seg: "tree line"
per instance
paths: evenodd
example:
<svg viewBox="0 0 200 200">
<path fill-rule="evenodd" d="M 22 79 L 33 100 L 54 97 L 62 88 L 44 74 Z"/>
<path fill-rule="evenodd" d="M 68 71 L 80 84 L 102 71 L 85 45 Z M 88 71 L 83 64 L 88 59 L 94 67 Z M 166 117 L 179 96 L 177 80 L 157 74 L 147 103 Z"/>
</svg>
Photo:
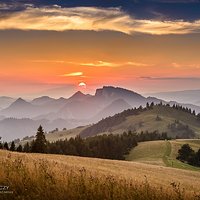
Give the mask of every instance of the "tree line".
<svg viewBox="0 0 200 200">
<path fill-rule="evenodd" d="M 175 120 L 174 123 L 172 123 L 168 124 L 168 129 L 171 130 L 172 133 L 176 134 L 176 139 L 182 139 L 180 138 L 188 139 L 193 138 L 195 137 L 195 133 L 189 126 L 182 123 L 178 120 Z"/>
<path fill-rule="evenodd" d="M 4 148 L 8 150 L 31 153 L 38 153 L 57 154 L 70 155 L 88 157 L 94 157 L 98 158 L 111 159 L 124 160 L 126 155 L 128 154 L 130 150 L 138 145 L 138 142 L 156 140 L 160 140 L 169 139 L 166 133 L 161 134 L 157 131 L 151 132 L 145 131 L 147 132 L 142 132 L 138 134 L 134 132 L 129 131 L 128 133 L 126 132 L 116 135 L 111 134 L 107 135 L 106 134 L 92 137 L 85 138 L 81 138 L 79 135 L 74 138 L 56 141 L 51 143 L 46 140 L 43 128 L 40 126 L 37 131 L 36 137 L 37 138 L 30 143 L 26 143 L 23 147 L 20 144 L 16 149 L 14 142 L 12 142 L 10 148 Z M 5 144 L 1 146 L 5 147 Z"/>
</svg>

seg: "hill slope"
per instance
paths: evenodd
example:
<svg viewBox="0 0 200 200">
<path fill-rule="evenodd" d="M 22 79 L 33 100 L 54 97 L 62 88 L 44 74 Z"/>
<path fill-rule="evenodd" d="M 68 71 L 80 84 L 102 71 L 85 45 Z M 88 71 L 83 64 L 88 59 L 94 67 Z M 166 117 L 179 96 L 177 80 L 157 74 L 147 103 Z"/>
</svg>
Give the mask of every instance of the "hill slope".
<svg viewBox="0 0 200 200">
<path fill-rule="evenodd" d="M 180 139 L 182 140 L 161 141 L 156 141 L 140 142 L 138 146 L 131 150 L 130 154 L 126 157 L 126 160 L 139 162 L 141 163 L 157 165 L 162 166 L 166 166 L 176 168 L 200 171 L 200 168 L 191 166 L 176 159 L 179 150 L 183 144 L 189 144 L 196 152 L 200 147 L 200 140 L 184 140 Z"/>
<path fill-rule="evenodd" d="M 96 122 L 97 121 L 102 120 L 100 119 L 105 118 L 109 116 L 113 116 L 114 114 L 119 113 L 125 110 L 133 108 L 127 103 L 127 102 L 122 99 L 117 99 L 106 107 L 95 116 L 92 119 L 92 121 Z"/>
<path fill-rule="evenodd" d="M 175 108 L 163 105 L 157 105 L 149 109 L 128 110 L 114 116 L 102 120 L 96 124 L 93 125 L 84 130 L 80 133 L 82 137 L 85 137 L 104 133 L 107 134 L 111 133 L 115 134 L 119 134 L 130 130 L 138 132 L 145 131 L 153 132 L 151 131 L 167 132 L 169 137 L 170 136 L 174 138 L 177 136 L 183 138 L 192 138 L 196 136 L 200 135 L 200 123 L 197 119 L 197 117 L 192 114 L 179 109 L 175 109 Z"/>
</svg>

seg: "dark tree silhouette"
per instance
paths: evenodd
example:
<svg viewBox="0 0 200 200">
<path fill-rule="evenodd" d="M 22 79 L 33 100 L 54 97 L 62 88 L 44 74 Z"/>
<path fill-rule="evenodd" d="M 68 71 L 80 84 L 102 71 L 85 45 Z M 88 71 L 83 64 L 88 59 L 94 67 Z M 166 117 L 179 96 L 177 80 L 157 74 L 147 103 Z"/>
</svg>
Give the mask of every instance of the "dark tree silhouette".
<svg viewBox="0 0 200 200">
<path fill-rule="evenodd" d="M 23 151 L 22 145 L 19 145 L 16 150 L 18 152 L 22 152 L 22 149 Z"/>
<path fill-rule="evenodd" d="M 153 101 L 150 105 L 151 109 L 152 108 L 154 107 L 154 103 Z"/>
<path fill-rule="evenodd" d="M 3 146 L 4 149 L 9 150 L 8 143 L 6 141 Z"/>
<path fill-rule="evenodd" d="M 199 166 L 200 166 L 200 149 L 199 149 L 196 154 L 196 165 Z"/>
<path fill-rule="evenodd" d="M 178 159 L 183 162 L 186 162 L 191 165 L 195 166 L 200 167 L 200 148 L 196 153 L 188 144 L 184 144 L 178 152 L 179 154 L 177 158 Z"/>
<path fill-rule="evenodd" d="M 3 149 L 3 145 L 1 141 L 1 136 L 0 138 L 0 149 Z"/>
<path fill-rule="evenodd" d="M 197 120 L 200 121 L 200 113 L 198 114 L 197 115 Z"/>
<path fill-rule="evenodd" d="M 36 138 L 37 139 L 32 142 L 32 152 L 37 153 L 46 153 L 47 147 L 47 142 L 45 136 L 44 131 L 41 125 L 40 125 L 37 131 Z"/>
<path fill-rule="evenodd" d="M 193 155 L 194 154 L 194 150 L 188 145 L 190 144 L 184 144 L 181 148 L 180 150 L 179 148 L 177 159 L 181 161 L 188 161 L 189 157 Z"/>
<path fill-rule="evenodd" d="M 31 149 L 29 143 L 28 142 L 24 145 L 23 149 L 24 150 L 22 151 L 27 153 L 31 151 Z"/>
<path fill-rule="evenodd" d="M 13 140 L 10 147 L 10 151 L 15 151 L 15 144 Z"/>
</svg>

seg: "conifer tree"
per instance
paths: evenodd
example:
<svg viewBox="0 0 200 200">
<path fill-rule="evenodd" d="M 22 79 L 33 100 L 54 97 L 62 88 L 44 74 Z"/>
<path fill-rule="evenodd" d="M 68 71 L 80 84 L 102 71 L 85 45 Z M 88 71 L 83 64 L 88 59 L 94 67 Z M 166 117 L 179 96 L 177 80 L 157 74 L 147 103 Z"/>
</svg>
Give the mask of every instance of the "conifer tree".
<svg viewBox="0 0 200 200">
<path fill-rule="evenodd" d="M 9 150 L 8 144 L 9 143 L 5 142 L 3 148 L 7 150 Z"/>
<path fill-rule="evenodd" d="M 45 136 L 44 131 L 41 125 L 40 125 L 37 131 L 36 138 L 37 139 L 33 141 L 32 146 L 32 152 L 37 153 L 45 153 L 47 149 L 47 142 Z"/>
<path fill-rule="evenodd" d="M 1 136 L 0 138 L 0 149 L 3 149 L 3 144 L 1 142 Z"/>
<path fill-rule="evenodd" d="M 199 149 L 196 154 L 196 165 L 200 167 L 200 149 Z"/>
<path fill-rule="evenodd" d="M 16 150 L 18 152 L 22 152 L 22 145 L 19 145 Z"/>
<path fill-rule="evenodd" d="M 26 153 L 30 152 L 30 146 L 28 142 L 24 145 L 23 150 L 23 152 L 27 152 Z"/>
<path fill-rule="evenodd" d="M 177 159 L 181 161 L 188 161 L 188 158 L 192 155 L 194 154 L 194 150 L 191 148 L 189 144 L 185 144 L 181 147 L 182 148 L 178 150 L 178 154 Z"/>
<path fill-rule="evenodd" d="M 150 108 L 153 108 L 154 107 L 154 103 L 153 101 L 150 105 Z"/>
<path fill-rule="evenodd" d="M 15 151 L 15 144 L 13 140 L 10 147 L 10 151 Z"/>
</svg>

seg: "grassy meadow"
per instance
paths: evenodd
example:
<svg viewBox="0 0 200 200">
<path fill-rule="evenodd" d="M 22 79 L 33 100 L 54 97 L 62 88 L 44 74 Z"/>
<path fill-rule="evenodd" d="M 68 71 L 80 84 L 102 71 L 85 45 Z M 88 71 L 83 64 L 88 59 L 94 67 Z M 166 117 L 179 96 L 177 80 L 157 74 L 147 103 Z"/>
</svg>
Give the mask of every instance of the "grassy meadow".
<svg viewBox="0 0 200 200">
<path fill-rule="evenodd" d="M 196 139 L 179 139 L 181 140 L 161 141 L 156 141 L 140 142 L 138 146 L 134 148 L 126 158 L 126 160 L 130 161 L 134 161 L 142 163 L 164 166 L 183 169 L 190 170 L 200 171 L 200 168 L 189 165 L 178 160 L 176 158 L 178 154 L 178 150 L 180 149 L 183 144 L 189 144 L 196 152 L 200 147 L 200 140 Z"/>
<path fill-rule="evenodd" d="M 149 199 L 154 200 L 166 199 L 171 200 L 177 200 L 200 199 L 200 195 L 199 191 L 200 187 L 200 172 L 183 170 L 153 165 L 149 165 L 137 162 L 118 161 L 90 158 L 86 158 L 58 155 L 33 154 L 15 153 L 4 151 L 0 151 L 0 185 L 9 186 L 9 190 L 13 191 L 13 194 L 6 194 L 0 193 L 0 199 L 6 200 L 25 199 L 27 200 L 32 199 L 57 199 L 61 200 L 64 199 L 68 200 L 83 199 L 91 200 L 114 199 L 124 200 L 130 199 L 145 200 Z"/>
<path fill-rule="evenodd" d="M 100 134 L 107 134 L 111 133 L 116 134 L 120 134 L 124 132 L 124 131 L 135 130 L 136 132 L 147 131 L 152 132 L 156 130 L 160 132 L 167 132 L 169 137 L 174 137 L 174 133 L 169 129 L 168 130 L 168 125 L 175 122 L 175 119 L 179 121 L 183 124 L 188 125 L 197 135 L 197 137 L 199 137 L 200 129 L 200 125 L 195 116 L 183 111 L 174 109 L 170 107 L 154 106 L 153 109 L 148 110 L 141 113 L 137 115 L 133 115 L 126 118 L 126 120 L 119 124 L 110 128 L 109 132 L 104 132 Z M 157 115 L 158 116 L 162 119 L 160 121 L 156 120 Z"/>
</svg>

